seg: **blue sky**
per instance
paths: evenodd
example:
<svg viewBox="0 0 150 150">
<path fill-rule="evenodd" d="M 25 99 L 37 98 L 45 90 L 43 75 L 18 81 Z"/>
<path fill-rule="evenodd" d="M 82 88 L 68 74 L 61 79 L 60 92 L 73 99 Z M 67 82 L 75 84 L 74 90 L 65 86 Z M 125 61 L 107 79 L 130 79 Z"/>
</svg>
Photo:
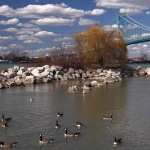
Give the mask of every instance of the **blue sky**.
<svg viewBox="0 0 150 150">
<path fill-rule="evenodd" d="M 61 46 L 68 47 L 72 46 L 72 37 L 75 32 L 83 31 L 89 26 L 93 24 L 98 23 L 108 28 L 112 28 L 116 22 L 116 17 L 118 13 L 126 13 L 130 15 L 135 19 L 148 26 L 150 26 L 150 0 L 87 0 L 2 0 L 0 3 L 0 52 L 6 52 L 12 50 L 35 52 L 39 54 L 46 53 L 56 48 Z M 143 53 L 149 53 L 150 47 L 150 43 L 144 43 L 137 45 L 133 45 L 129 47 L 130 51 L 129 53 L 131 56 L 141 54 L 140 50 L 144 49 Z"/>
</svg>

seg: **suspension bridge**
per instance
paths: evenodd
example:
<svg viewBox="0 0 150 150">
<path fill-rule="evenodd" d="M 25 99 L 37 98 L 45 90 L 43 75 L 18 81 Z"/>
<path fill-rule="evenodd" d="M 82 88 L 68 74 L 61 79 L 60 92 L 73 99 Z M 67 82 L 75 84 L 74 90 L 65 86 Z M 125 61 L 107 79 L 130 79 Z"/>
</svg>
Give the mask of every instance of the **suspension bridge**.
<svg viewBox="0 0 150 150">
<path fill-rule="evenodd" d="M 142 24 L 129 16 L 125 15 L 119 15 L 117 21 L 119 32 L 120 30 L 124 38 L 126 45 L 136 44 L 145 42 L 149 42 L 150 40 L 150 27 L 148 27 Z"/>
</svg>

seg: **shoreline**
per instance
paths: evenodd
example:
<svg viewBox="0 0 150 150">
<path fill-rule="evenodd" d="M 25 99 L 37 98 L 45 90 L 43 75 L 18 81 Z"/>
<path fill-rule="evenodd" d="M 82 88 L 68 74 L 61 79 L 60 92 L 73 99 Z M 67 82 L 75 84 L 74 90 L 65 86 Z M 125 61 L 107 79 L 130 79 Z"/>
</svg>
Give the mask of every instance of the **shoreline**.
<svg viewBox="0 0 150 150">
<path fill-rule="evenodd" d="M 45 65 L 41 67 L 25 67 L 15 66 L 10 68 L 4 69 L 0 71 L 0 89 L 4 89 L 19 86 L 24 86 L 43 83 L 48 83 L 60 81 L 74 81 L 79 80 L 83 81 L 83 85 L 80 86 L 74 85 L 68 88 L 68 92 L 75 92 L 80 91 L 84 93 L 88 92 L 92 87 L 97 87 L 112 83 L 119 82 L 122 80 L 121 73 L 120 71 L 113 69 L 104 69 L 100 68 L 96 69 L 89 69 L 85 70 L 79 69 L 70 68 L 66 69 L 60 66 L 53 66 Z"/>
</svg>

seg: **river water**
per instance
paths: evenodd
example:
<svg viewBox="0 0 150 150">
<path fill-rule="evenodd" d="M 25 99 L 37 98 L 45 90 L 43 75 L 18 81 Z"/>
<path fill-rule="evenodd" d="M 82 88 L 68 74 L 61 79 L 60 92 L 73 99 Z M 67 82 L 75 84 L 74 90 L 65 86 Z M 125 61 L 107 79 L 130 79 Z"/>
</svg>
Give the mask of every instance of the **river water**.
<svg viewBox="0 0 150 150">
<path fill-rule="evenodd" d="M 114 149 L 121 150 L 150 150 L 150 121 L 149 117 L 150 111 L 150 79 L 142 78 L 131 78 L 127 79 L 124 79 L 123 82 L 108 86 L 94 89 L 85 95 L 79 94 L 67 94 L 67 84 L 58 83 L 44 84 L 34 86 L 10 88 L 11 89 L 0 90 L 0 113 L 5 113 L 5 115 L 13 117 L 7 129 L 0 129 L 0 140 L 11 141 L 18 141 L 18 143 L 14 149 L 19 150 L 50 150 L 48 149 L 59 150 L 110 150 Z M 63 136 L 64 128 L 67 127 L 72 131 L 76 131 L 74 124 L 76 121 L 80 121 L 86 125 L 81 130 L 81 135 L 79 138 L 66 140 Z M 49 137 L 53 137 L 55 140 L 54 144 L 42 146 L 38 145 L 39 134 L 42 133 Z M 56 118 L 56 112 L 64 112 L 64 117 L 58 121 L 60 121 L 62 126 L 59 130 L 54 129 Z M 113 136 L 121 137 L 123 140 L 123 144 L 116 147 L 112 147 Z M 113 113 L 113 118 L 112 122 L 102 120 L 102 116 L 106 113 Z M 34 98 L 31 103 L 30 97 Z"/>
</svg>

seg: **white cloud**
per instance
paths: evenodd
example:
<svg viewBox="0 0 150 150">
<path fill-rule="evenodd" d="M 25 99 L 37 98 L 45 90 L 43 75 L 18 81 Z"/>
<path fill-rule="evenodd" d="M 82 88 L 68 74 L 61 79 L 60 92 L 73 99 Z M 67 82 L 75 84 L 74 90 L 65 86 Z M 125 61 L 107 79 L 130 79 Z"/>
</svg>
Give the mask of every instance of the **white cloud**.
<svg viewBox="0 0 150 150">
<path fill-rule="evenodd" d="M 143 1 L 139 0 L 135 1 L 136 0 L 124 0 L 126 1 L 122 0 L 96 0 L 96 5 L 100 7 L 115 8 L 134 8 L 145 9 L 149 7 L 150 1 L 146 0 L 141 0 Z"/>
<path fill-rule="evenodd" d="M 10 16 L 8 17 L 14 16 L 15 11 L 13 9 L 6 5 L 2 5 L 1 7 L 0 5 L 0 15 L 5 16 Z"/>
<path fill-rule="evenodd" d="M 95 0 L 97 8 L 98 7 L 102 7 L 111 8 L 115 8 L 119 9 L 123 8 L 124 10 L 125 11 L 131 13 L 131 10 L 133 14 L 134 13 L 138 12 L 138 13 L 143 10 L 145 9 L 149 9 L 148 8 L 150 5 L 150 1 L 148 0 Z"/>
<path fill-rule="evenodd" d="M 42 30 L 38 27 L 29 27 L 31 28 L 26 27 L 26 28 L 23 27 L 19 29 L 16 34 L 19 35 L 32 35 L 36 33 L 37 32 L 41 31 Z"/>
<path fill-rule="evenodd" d="M 109 30 L 107 31 L 111 30 L 118 29 L 118 25 L 117 24 L 114 24 L 110 25 L 106 25 L 104 26 L 105 30 Z"/>
<path fill-rule="evenodd" d="M 23 43 L 28 44 L 38 44 L 43 42 L 38 38 L 35 37 L 31 37 L 23 41 Z"/>
<path fill-rule="evenodd" d="M 1 20 L 0 23 L 2 25 L 14 25 L 18 23 L 19 21 L 19 19 L 17 18 L 11 18 L 13 19 L 5 20 Z"/>
<path fill-rule="evenodd" d="M 86 26 L 96 24 L 100 23 L 99 22 L 91 19 L 84 18 L 80 18 L 79 23 L 77 23 L 81 26 Z"/>
<path fill-rule="evenodd" d="M 80 9 L 78 9 L 70 7 L 63 3 L 59 3 L 61 4 L 53 4 L 35 5 L 27 5 L 23 7 L 15 9 L 12 8 L 6 5 L 4 5 L 0 6 L 0 15 L 8 17 L 12 17 L 29 18 L 37 18 L 37 19 L 42 17 L 43 16 L 47 17 L 52 16 L 62 17 L 71 18 L 79 18 L 84 16 L 88 14 L 89 15 L 101 15 L 106 11 L 103 9 L 96 9 L 87 11 Z"/>
<path fill-rule="evenodd" d="M 4 30 L 5 31 L 13 33 L 16 33 L 18 31 L 17 28 L 13 28 L 11 27 Z"/>
<path fill-rule="evenodd" d="M 72 17 L 70 18 L 74 17 L 74 18 L 83 16 L 84 15 L 84 11 L 82 10 L 75 9 L 67 6 L 68 5 L 62 4 L 61 5 L 55 4 L 47 4 L 43 5 L 28 5 L 22 8 L 20 8 L 16 9 L 16 14 L 20 16 L 33 15 L 54 15 L 63 16 Z"/>
<path fill-rule="evenodd" d="M 103 9 L 93 9 L 92 12 L 91 10 L 89 14 L 94 16 L 98 16 L 104 14 L 106 11 Z"/>
<path fill-rule="evenodd" d="M 57 34 L 53 32 L 44 31 L 40 31 L 36 33 L 35 36 L 40 37 L 52 36 L 51 37 L 58 35 Z"/>
<path fill-rule="evenodd" d="M 54 39 L 54 42 L 60 42 L 69 41 L 73 41 L 73 38 L 68 36 L 63 36 L 65 37 L 59 37 Z"/>
<path fill-rule="evenodd" d="M 10 40 L 14 38 L 11 36 L 0 36 L 0 41 L 6 40 Z"/>
<path fill-rule="evenodd" d="M 44 18 L 30 21 L 33 23 L 40 25 L 72 25 L 75 20 L 73 19 L 68 19 L 56 17 L 50 17 L 48 18 Z"/>
<path fill-rule="evenodd" d="M 16 39 L 24 41 L 25 40 L 27 40 L 31 37 L 28 35 L 20 35 L 16 37 L 18 38 Z"/>
<path fill-rule="evenodd" d="M 27 23 L 21 23 L 21 22 L 17 24 L 18 27 L 29 28 L 33 28 L 38 26 L 33 25 L 35 24 Z"/>
<path fill-rule="evenodd" d="M 4 46 L 0 46 L 0 51 L 7 50 L 8 50 L 8 47 Z"/>
<path fill-rule="evenodd" d="M 125 14 L 135 14 L 142 13 L 142 11 L 143 10 L 139 9 L 134 8 L 136 9 L 132 8 L 121 8 L 119 11 L 120 13 Z"/>
<path fill-rule="evenodd" d="M 150 11 L 146 11 L 146 13 L 145 11 L 146 15 L 150 15 Z"/>
<path fill-rule="evenodd" d="M 21 35 L 17 36 L 17 39 L 21 41 L 26 44 L 31 44 L 42 43 L 42 42 L 39 38 L 32 35 Z"/>
<path fill-rule="evenodd" d="M 23 45 L 21 45 L 17 43 L 18 44 L 13 43 L 11 44 L 9 44 L 8 47 L 9 49 L 14 50 L 19 50 L 17 49 L 23 50 L 24 49 Z"/>
</svg>

